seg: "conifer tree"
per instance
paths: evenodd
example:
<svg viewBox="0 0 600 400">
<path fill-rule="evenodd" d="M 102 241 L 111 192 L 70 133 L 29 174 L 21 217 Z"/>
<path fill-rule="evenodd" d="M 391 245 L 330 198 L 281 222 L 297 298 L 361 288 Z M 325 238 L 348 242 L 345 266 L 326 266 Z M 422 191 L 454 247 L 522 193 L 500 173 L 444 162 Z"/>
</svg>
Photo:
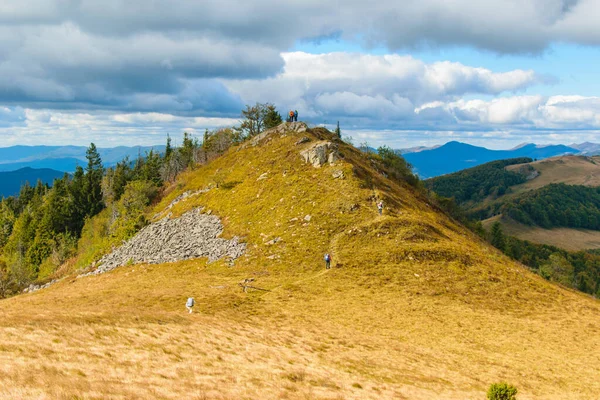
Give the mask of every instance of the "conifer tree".
<svg viewBox="0 0 600 400">
<path fill-rule="evenodd" d="M 336 136 L 341 139 L 341 133 L 339 121 L 337 121 L 337 125 L 335 131 Z"/>
<path fill-rule="evenodd" d="M 264 115 L 264 129 L 269 129 L 277 126 L 282 123 L 282 118 L 280 114 L 276 109 L 276 107 L 272 104 L 268 103 L 262 106 L 263 108 L 262 112 Z"/>
<path fill-rule="evenodd" d="M 95 215 L 102 210 L 103 206 L 102 193 L 102 179 L 104 171 L 102 164 L 101 158 L 94 143 L 91 144 L 86 153 L 87 165 L 85 172 L 85 181 L 84 188 L 86 196 L 86 216 L 91 216 Z"/>
<path fill-rule="evenodd" d="M 167 141 L 165 151 L 165 160 L 168 160 L 170 157 L 173 151 L 171 143 L 171 139 L 169 134 L 167 134 Z"/>
<path fill-rule="evenodd" d="M 491 239 L 490 241 L 493 246 L 502 251 L 506 250 L 505 249 L 505 239 L 501 226 L 499 222 L 495 222 L 492 226 L 491 233 Z"/>
</svg>

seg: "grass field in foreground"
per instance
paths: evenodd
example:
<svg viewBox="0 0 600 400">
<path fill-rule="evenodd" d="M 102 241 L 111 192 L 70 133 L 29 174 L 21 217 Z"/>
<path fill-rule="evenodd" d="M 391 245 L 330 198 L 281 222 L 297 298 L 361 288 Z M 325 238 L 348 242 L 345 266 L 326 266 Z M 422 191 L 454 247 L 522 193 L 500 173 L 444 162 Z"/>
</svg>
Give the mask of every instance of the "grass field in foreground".
<svg viewBox="0 0 600 400">
<path fill-rule="evenodd" d="M 550 284 L 497 252 L 423 201 L 409 189 L 385 179 L 361 153 L 340 143 L 345 162 L 317 169 L 300 161 L 297 134 L 267 139 L 261 146 L 233 150 L 209 165 L 184 175 L 149 215 L 161 210 L 183 191 L 211 187 L 210 191 L 174 206 L 174 216 L 200 205 L 223 219 L 226 237 L 240 235 L 248 242 L 248 252 L 231 267 L 224 262 L 187 261 L 174 264 L 128 266 L 100 276 L 66 279 L 46 290 L 0 301 L 0 398 L 105 399 L 191 398 L 196 399 L 484 399 L 489 384 L 505 380 L 519 388 L 519 399 L 596 399 L 600 389 L 600 304 L 595 299 Z M 268 290 L 243 293 L 237 282 L 247 277 L 255 277 L 255 285 Z M 189 316 L 184 307 L 187 296 L 195 296 L 198 312 Z M 333 252 L 333 269 L 323 269 L 322 253 Z M 385 215 L 379 218 L 374 204 L 379 197 L 386 201 Z M 343 169 L 346 179 L 337 181 L 331 177 L 334 170 Z M 230 183 L 219 188 L 214 187 L 214 181 Z M 273 237 L 282 238 L 275 245 L 268 244 Z M 256 180 L 266 172 L 267 179 Z"/>
</svg>

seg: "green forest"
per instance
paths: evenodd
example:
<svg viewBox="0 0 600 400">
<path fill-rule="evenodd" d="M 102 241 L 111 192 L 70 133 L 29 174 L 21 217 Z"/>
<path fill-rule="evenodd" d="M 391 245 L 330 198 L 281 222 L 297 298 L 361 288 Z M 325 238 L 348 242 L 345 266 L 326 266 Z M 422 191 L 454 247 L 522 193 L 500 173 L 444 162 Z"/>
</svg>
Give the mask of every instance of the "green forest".
<svg viewBox="0 0 600 400">
<path fill-rule="evenodd" d="M 539 189 L 525 193 L 509 201 L 502 206 L 501 212 L 517 221 L 529 225 L 537 225 L 544 228 L 562 227 L 581 228 L 596 230 L 600 230 L 600 188 L 561 184 L 551 184 Z"/>
<path fill-rule="evenodd" d="M 429 179 L 424 182 L 427 188 L 444 197 L 453 198 L 460 205 L 470 202 L 474 203 L 484 200 L 490 196 L 495 197 L 501 196 L 510 191 L 510 186 L 523 183 L 527 180 L 524 175 L 506 170 L 505 167 L 510 165 L 528 163 L 534 160 L 527 158 L 515 158 L 513 159 L 501 160 L 488 163 L 451 174 Z"/>
</svg>

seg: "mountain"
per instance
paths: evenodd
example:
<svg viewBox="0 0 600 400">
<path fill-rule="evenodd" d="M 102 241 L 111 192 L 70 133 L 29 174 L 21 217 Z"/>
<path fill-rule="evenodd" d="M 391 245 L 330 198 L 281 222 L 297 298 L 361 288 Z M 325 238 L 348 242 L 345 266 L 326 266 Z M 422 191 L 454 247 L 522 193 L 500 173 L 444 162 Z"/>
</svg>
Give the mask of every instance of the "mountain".
<svg viewBox="0 0 600 400">
<path fill-rule="evenodd" d="M 435 145 L 437 146 L 429 146 L 431 147 L 424 146 L 420 146 L 408 148 L 400 149 L 396 150 L 400 155 L 411 153 L 415 153 L 427 150 L 432 150 L 437 148 L 441 146 L 439 145 Z"/>
<path fill-rule="evenodd" d="M 579 153 L 579 150 L 562 145 L 538 146 L 534 144 L 526 144 L 511 150 L 492 150 L 454 141 L 431 150 L 425 150 L 415 153 L 409 153 L 404 155 L 405 159 L 413 165 L 415 171 L 421 178 L 425 179 L 454 172 L 483 164 L 490 161 L 523 157 L 528 157 L 534 159 L 541 159 L 559 155 Z"/>
<path fill-rule="evenodd" d="M 0 148 L 0 171 L 11 171 L 26 167 L 35 168 L 48 168 L 55 169 L 60 171 L 73 172 L 77 165 L 85 166 L 86 158 L 85 158 L 87 147 L 79 146 L 11 146 L 13 147 Z M 133 160 L 139 155 L 143 155 L 148 151 L 153 150 L 161 153 L 165 151 L 165 146 L 161 145 L 155 146 L 142 146 L 126 147 L 122 146 L 111 148 L 99 148 L 98 150 L 105 166 L 107 167 L 112 166 L 127 157 Z"/>
<path fill-rule="evenodd" d="M 403 399 L 482 399 L 492 383 L 507 381 L 517 387 L 522 398 L 595 398 L 600 390 L 600 364 L 594 348 L 600 348 L 600 303 L 594 298 L 553 284 L 504 256 L 432 205 L 422 192 L 393 177 L 391 166 L 336 139 L 330 132 L 298 123 L 283 125 L 238 145 L 210 162 L 181 174 L 135 223 L 153 222 L 123 245 L 109 227 L 127 217 L 127 210 L 107 209 L 86 222 L 75 258 L 64 264 L 53 277 L 62 279 L 45 289 L 0 301 L 0 360 L 5 368 L 0 377 L 0 398 L 118 398 Z M 323 254 L 333 254 L 332 269 L 325 269 Z M 190 296 L 196 304 L 191 315 L 184 306 Z M 376 204 L 381 198 L 385 205 L 383 215 L 378 214 Z M 81 263 L 88 269 L 73 269 Z"/>
<path fill-rule="evenodd" d="M 36 184 L 39 179 L 44 183 L 52 184 L 54 179 L 63 177 L 64 172 L 48 169 L 41 169 L 23 168 L 15 171 L 5 172 L 0 172 L 0 198 L 16 195 L 18 194 L 21 187 L 23 185 L 27 182 L 32 186 Z"/>
<path fill-rule="evenodd" d="M 580 154 L 589 155 L 600 155 L 600 144 L 587 142 L 586 142 L 579 144 L 575 144 L 569 145 L 569 147 L 574 148 L 580 151 L 582 153 Z"/>
</svg>

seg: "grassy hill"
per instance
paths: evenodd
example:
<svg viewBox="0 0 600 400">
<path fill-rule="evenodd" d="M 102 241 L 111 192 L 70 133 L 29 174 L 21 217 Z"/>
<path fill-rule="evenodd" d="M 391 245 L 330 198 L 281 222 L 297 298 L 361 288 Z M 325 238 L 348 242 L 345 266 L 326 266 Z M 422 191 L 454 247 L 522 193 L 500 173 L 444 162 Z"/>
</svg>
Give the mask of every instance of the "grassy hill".
<svg viewBox="0 0 600 400">
<path fill-rule="evenodd" d="M 99 276 L 77 278 L 73 275 L 44 290 L 0 301 L 0 398 L 86 398 L 133 399 L 162 398 L 219 399 L 261 398 L 298 399 L 482 399 L 491 383 L 506 380 L 519 387 L 519 399 L 594 399 L 600 389 L 600 357 L 592 350 L 600 347 L 600 303 L 592 298 L 551 284 L 496 251 L 423 200 L 411 187 L 386 179 L 377 160 L 333 138 L 329 133 L 318 129 L 308 133 L 267 136 L 255 146 L 248 141 L 205 166 L 185 173 L 147 213 L 149 219 L 162 212 L 185 191 L 209 190 L 183 200 L 170 209 L 173 218 L 201 205 L 224 223 L 223 237 L 243 236 L 249 251 L 232 265 L 223 260 L 208 264 L 205 259 L 158 265 L 130 265 Z M 342 160 L 318 169 L 300 159 L 299 152 L 320 140 L 336 141 Z M 266 290 L 242 291 L 237 282 L 253 277 L 255 286 Z M 187 314 L 184 305 L 187 297 L 196 297 L 198 313 Z M 325 251 L 333 254 L 333 268 L 325 271 L 322 258 Z M 378 215 L 375 203 L 382 198 L 386 205 L 383 217 Z M 303 135 L 312 142 L 297 145 Z"/>
<path fill-rule="evenodd" d="M 600 187 L 600 157 L 572 156 L 564 156 L 523 163 L 516 159 L 492 162 L 452 174 L 427 180 L 426 185 L 440 195 L 454 198 L 470 215 L 484 220 L 484 226 L 490 226 L 492 222 L 499 221 L 505 232 L 524 240 L 556 246 L 571 250 L 579 250 L 600 248 L 600 232 L 591 230 L 574 229 L 567 227 L 556 229 L 544 229 L 539 226 L 522 224 L 510 218 L 497 216 L 507 205 L 524 204 L 530 201 L 531 196 L 543 196 L 546 202 L 551 201 L 545 192 L 551 191 L 549 185 L 561 184 L 591 187 Z M 556 203 L 554 207 L 559 209 L 565 205 Z"/>
</svg>

